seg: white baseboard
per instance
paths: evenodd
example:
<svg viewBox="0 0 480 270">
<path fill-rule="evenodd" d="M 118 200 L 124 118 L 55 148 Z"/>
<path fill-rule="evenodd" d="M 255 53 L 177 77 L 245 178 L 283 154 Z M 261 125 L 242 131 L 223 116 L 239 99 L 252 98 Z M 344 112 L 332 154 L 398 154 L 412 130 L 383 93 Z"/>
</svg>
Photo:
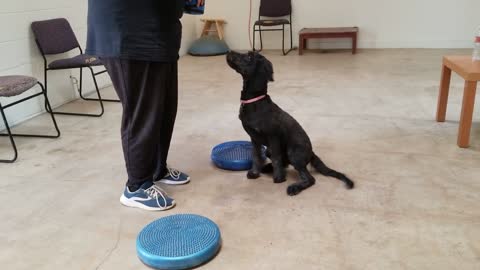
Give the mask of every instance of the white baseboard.
<svg viewBox="0 0 480 270">
<path fill-rule="evenodd" d="M 357 47 L 361 49 L 438 49 L 456 49 L 473 48 L 473 42 L 466 40 L 452 40 L 444 41 L 446 40 L 437 41 L 433 40 L 417 41 L 384 41 L 360 40 Z M 348 39 L 313 39 L 308 41 L 308 47 L 311 49 L 346 49 L 351 48 L 351 41 Z M 274 42 L 269 40 L 264 42 L 264 49 L 281 49 L 281 40 Z M 233 50 L 242 50 L 240 51 L 250 50 L 250 48 L 245 46 L 234 47 Z M 294 39 L 294 46 L 298 46 L 298 41 Z"/>
</svg>

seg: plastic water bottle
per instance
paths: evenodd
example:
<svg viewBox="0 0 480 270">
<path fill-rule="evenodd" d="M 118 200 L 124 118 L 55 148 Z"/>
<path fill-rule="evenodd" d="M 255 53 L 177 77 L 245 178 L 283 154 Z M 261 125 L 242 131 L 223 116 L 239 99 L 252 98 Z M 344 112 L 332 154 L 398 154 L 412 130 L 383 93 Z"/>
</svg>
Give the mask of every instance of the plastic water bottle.
<svg viewBox="0 0 480 270">
<path fill-rule="evenodd" d="M 475 39 L 474 47 L 473 58 L 474 61 L 480 61 L 480 26 L 477 31 L 477 33 Z"/>
</svg>

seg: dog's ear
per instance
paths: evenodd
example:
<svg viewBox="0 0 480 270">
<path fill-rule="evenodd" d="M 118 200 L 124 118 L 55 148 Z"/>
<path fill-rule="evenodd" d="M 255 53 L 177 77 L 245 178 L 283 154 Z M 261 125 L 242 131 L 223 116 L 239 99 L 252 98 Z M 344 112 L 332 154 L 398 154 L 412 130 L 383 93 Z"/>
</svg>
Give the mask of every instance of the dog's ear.
<svg viewBox="0 0 480 270">
<path fill-rule="evenodd" d="M 268 77 L 268 80 L 272 82 L 274 81 L 274 75 L 273 66 L 271 62 L 269 60 L 265 59 L 264 58 L 265 63 L 264 64 L 264 68 L 266 73 Z"/>
</svg>

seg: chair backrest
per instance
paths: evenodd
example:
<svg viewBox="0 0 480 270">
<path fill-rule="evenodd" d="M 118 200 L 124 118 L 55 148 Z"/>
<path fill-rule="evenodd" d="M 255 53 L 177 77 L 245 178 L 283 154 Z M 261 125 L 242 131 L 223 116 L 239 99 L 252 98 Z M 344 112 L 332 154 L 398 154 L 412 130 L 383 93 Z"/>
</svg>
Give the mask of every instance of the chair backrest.
<svg viewBox="0 0 480 270">
<path fill-rule="evenodd" d="M 261 0 L 260 6 L 260 10 L 259 14 L 260 16 L 271 17 L 281 17 L 289 15 L 291 15 L 292 11 L 292 9 L 291 0 Z"/>
<path fill-rule="evenodd" d="M 49 20 L 33 22 L 31 26 L 38 46 L 41 51 L 44 55 L 50 55 L 64 53 L 76 48 L 79 48 L 80 46 L 76 37 L 69 23 L 66 19 L 62 18 Z"/>
</svg>

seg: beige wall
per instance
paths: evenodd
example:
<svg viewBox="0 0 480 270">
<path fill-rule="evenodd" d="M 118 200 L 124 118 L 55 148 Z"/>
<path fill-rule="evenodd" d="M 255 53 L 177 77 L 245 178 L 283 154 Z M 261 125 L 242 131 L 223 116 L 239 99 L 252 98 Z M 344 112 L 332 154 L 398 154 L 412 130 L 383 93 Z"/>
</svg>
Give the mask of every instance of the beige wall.
<svg viewBox="0 0 480 270">
<path fill-rule="evenodd" d="M 86 43 L 87 0 L 81 0 L 76 1 L 70 0 L 2 0 L 0 4 L 0 76 L 17 74 L 34 76 L 43 81 L 43 61 L 35 45 L 30 28 L 31 21 L 63 17 L 69 20 L 82 46 Z M 58 106 L 76 98 L 77 94 L 71 83 L 70 75 L 78 77 L 78 71 L 58 71 L 49 73 L 49 96 L 53 105 Z M 41 113 L 43 109 L 43 100 L 35 99 L 7 110 L 7 116 L 11 124 L 17 123 Z M 181 54 L 185 53 L 188 46 L 195 37 L 195 18 L 191 16 L 185 16 L 183 20 L 184 28 L 183 40 Z M 93 84 L 89 75 L 84 77 L 86 91 L 93 91 Z M 98 76 L 101 87 L 111 83 L 107 75 Z M 16 98 L 1 99 L 2 105 Z M 0 131 L 3 127 L 3 121 L 0 121 Z"/>
<path fill-rule="evenodd" d="M 480 23 L 480 0 L 424 0 L 420 1 L 414 0 L 395 1 L 391 0 L 340 0 L 336 1 L 318 0 L 293 0 L 295 45 L 297 41 L 296 35 L 301 27 L 327 26 L 359 26 L 361 30 L 359 43 L 360 47 L 369 48 L 421 47 L 425 48 L 450 47 L 469 47 L 476 28 Z M 70 21 L 81 43 L 85 45 L 87 1 L 47 0 L 11 0 L 0 3 L 0 66 L 0 75 L 23 74 L 43 78 L 42 60 L 32 39 L 30 25 L 31 21 L 60 17 L 65 17 Z M 232 49 L 249 49 L 248 36 L 251 32 L 248 26 L 249 0 L 207 0 L 206 17 L 224 17 L 228 22 L 226 29 L 227 41 Z M 50 94 L 52 103 L 57 106 L 76 98 L 69 76 L 78 76 L 77 72 L 60 71 L 50 74 Z M 35 100 L 8 111 L 8 117 L 12 123 L 16 123 L 40 113 L 42 109 L 42 101 Z M 181 53 L 184 54 L 189 45 L 196 37 L 201 25 L 197 17 L 187 15 L 183 18 L 184 28 L 183 41 Z M 266 33 L 266 47 L 279 48 L 278 33 Z M 331 43 L 317 43 L 313 46 L 340 47 L 349 46 L 348 42 L 334 41 Z M 258 14 L 259 0 L 253 0 L 253 18 Z M 93 88 L 87 75 L 85 82 L 87 90 Z M 101 85 L 109 84 L 108 76 L 100 80 Z M 0 102 L 6 102 L 3 98 Z"/>
<path fill-rule="evenodd" d="M 354 26 L 359 26 L 361 30 L 359 43 L 360 47 L 369 48 L 448 48 L 471 47 L 476 27 L 480 25 L 480 0 L 339 0 L 335 1 L 327 0 L 292 0 L 293 4 L 294 30 L 294 40 L 297 45 L 297 33 L 303 27 Z M 213 17 L 222 17 L 228 20 L 226 28 L 227 41 L 233 49 L 249 49 L 248 35 L 252 32 L 248 29 L 249 0 L 206 0 L 206 16 Z M 278 33 L 265 33 L 267 47 L 279 48 L 280 37 Z M 253 18 L 257 17 L 260 0 L 253 0 Z M 328 46 L 349 46 L 348 42 L 336 42 L 332 44 L 322 44 Z"/>
</svg>

